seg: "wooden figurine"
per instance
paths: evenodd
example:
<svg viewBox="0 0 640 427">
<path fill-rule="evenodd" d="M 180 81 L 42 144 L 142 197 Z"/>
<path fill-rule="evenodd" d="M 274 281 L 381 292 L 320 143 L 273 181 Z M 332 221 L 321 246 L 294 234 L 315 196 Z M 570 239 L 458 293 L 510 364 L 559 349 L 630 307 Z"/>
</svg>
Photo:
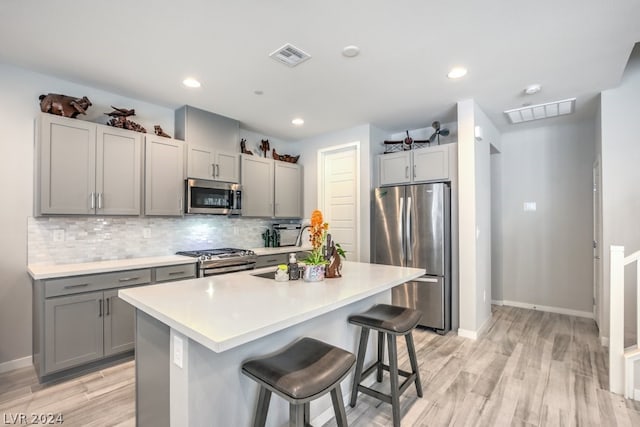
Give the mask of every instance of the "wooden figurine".
<svg viewBox="0 0 640 427">
<path fill-rule="evenodd" d="M 127 119 L 127 117 L 135 115 L 135 110 L 133 109 L 118 108 L 110 106 L 115 110 L 109 113 L 105 113 L 103 114 L 113 117 L 107 123 L 107 125 L 119 128 L 136 131 L 142 133 L 146 133 L 146 129 L 144 127 L 137 123 Z"/>
<path fill-rule="evenodd" d="M 86 111 L 92 104 L 89 99 L 85 96 L 81 98 L 76 98 L 60 94 L 50 93 L 46 95 L 43 94 L 39 96 L 41 112 L 43 112 L 66 117 L 75 118 L 80 114 L 86 114 Z"/>
<path fill-rule="evenodd" d="M 246 146 L 246 139 L 242 138 L 240 142 L 241 148 L 241 153 L 249 155 L 253 155 L 252 151 L 247 149 Z"/>
<path fill-rule="evenodd" d="M 337 278 L 341 277 L 341 268 L 342 268 L 340 256 L 337 249 L 335 245 L 332 248 L 331 254 L 329 258 L 329 265 L 325 269 L 325 278 Z"/>
<path fill-rule="evenodd" d="M 292 163 L 297 163 L 298 159 L 299 159 L 300 155 L 296 156 L 286 155 L 288 154 L 282 155 L 278 154 L 274 148 L 272 151 L 272 155 L 273 159 Z"/>
<path fill-rule="evenodd" d="M 110 107 L 115 111 L 113 111 L 109 113 L 103 113 L 106 115 L 113 117 L 127 117 L 135 115 L 135 109 L 131 109 L 119 108 L 112 106 Z"/>
<path fill-rule="evenodd" d="M 154 125 L 154 133 L 159 136 L 169 138 L 171 138 L 171 136 L 163 131 L 163 130 L 160 125 Z"/>
<path fill-rule="evenodd" d="M 261 140 L 260 149 L 262 151 L 265 158 L 267 157 L 267 152 L 268 152 L 270 148 L 269 141 L 267 140 Z"/>
</svg>

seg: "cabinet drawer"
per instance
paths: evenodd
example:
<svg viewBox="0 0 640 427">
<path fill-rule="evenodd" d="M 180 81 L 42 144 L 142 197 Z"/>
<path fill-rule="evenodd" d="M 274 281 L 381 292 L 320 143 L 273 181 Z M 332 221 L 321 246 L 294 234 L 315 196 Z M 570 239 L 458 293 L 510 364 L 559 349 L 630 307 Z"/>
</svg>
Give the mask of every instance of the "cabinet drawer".
<svg viewBox="0 0 640 427">
<path fill-rule="evenodd" d="M 91 275 L 54 279 L 44 281 L 45 298 L 62 295 L 67 295 L 106 289 L 150 283 L 151 281 L 151 269 L 141 269 L 120 272 Z"/>
<path fill-rule="evenodd" d="M 263 255 L 257 257 L 255 268 L 260 268 L 270 266 L 274 266 L 280 264 L 287 264 L 288 260 L 288 256 L 287 252 L 282 254 Z"/>
<path fill-rule="evenodd" d="M 163 267 L 159 267 L 155 269 L 155 281 L 160 282 L 178 280 L 196 277 L 196 264 L 183 264 L 181 265 Z"/>
</svg>

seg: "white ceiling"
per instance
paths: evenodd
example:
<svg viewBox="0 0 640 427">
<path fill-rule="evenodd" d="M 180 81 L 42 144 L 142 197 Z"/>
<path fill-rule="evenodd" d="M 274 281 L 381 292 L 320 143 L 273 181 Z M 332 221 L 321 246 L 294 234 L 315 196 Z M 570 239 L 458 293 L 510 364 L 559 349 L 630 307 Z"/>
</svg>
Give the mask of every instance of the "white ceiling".
<svg viewBox="0 0 640 427">
<path fill-rule="evenodd" d="M 302 0 L 192 0 L 78 1 L 4 0 L 0 2 L 0 61 L 172 108 L 187 104 L 237 119 L 246 128 L 291 141 L 368 122 L 388 131 L 421 128 L 436 120 L 455 121 L 455 102 L 473 97 L 501 130 L 511 129 L 502 112 L 527 102 L 538 103 L 577 96 L 577 115 L 593 114 L 597 93 L 618 84 L 634 43 L 640 40 L 640 0 L 540 0 L 533 2 L 501 0 L 468 0 L 446 1 L 424 0 L 326 0 L 314 2 Z M 311 59 L 293 69 L 268 58 L 268 54 L 288 42 L 313 55 Z M 467 66 L 470 74 L 455 82 L 445 76 L 453 65 Z M 357 44 L 362 53 L 352 60 L 341 56 L 343 46 Z M 203 82 L 199 90 L 187 90 L 180 82 L 189 75 Z M 525 98 L 522 90 L 531 83 L 543 84 L 542 92 Z M 289 122 L 298 115 L 307 121 L 298 129 Z"/>
</svg>

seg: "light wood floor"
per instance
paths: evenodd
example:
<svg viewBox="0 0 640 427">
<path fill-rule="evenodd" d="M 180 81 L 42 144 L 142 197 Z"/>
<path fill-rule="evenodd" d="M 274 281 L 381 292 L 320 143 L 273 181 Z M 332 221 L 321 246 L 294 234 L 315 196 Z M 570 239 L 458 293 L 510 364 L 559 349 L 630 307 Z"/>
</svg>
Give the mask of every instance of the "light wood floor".
<svg viewBox="0 0 640 427">
<path fill-rule="evenodd" d="M 607 354 L 599 344 L 595 323 L 591 320 L 510 307 L 494 307 L 491 324 L 486 334 L 475 342 L 451 333 L 444 337 L 424 330 L 414 332 L 425 396 L 418 400 L 414 388 L 409 388 L 401 398 L 402 426 L 640 426 L 640 402 L 630 401 L 606 391 L 608 380 Z M 33 368 L 24 368 L 0 375 L 0 414 L 5 417 L 21 413 L 62 413 L 65 426 L 135 426 L 134 362 L 128 362 L 70 380 L 45 386 L 38 384 Z M 349 425 L 353 427 L 391 426 L 391 406 L 360 394 L 356 408 L 347 407 Z M 409 369 L 409 362 L 401 340 L 399 342 L 400 362 L 402 369 Z M 389 383 L 386 376 L 379 388 L 383 388 Z M 335 422 L 330 420 L 324 427 L 335 426 Z M 343 383 L 343 391 L 351 387 Z"/>
</svg>

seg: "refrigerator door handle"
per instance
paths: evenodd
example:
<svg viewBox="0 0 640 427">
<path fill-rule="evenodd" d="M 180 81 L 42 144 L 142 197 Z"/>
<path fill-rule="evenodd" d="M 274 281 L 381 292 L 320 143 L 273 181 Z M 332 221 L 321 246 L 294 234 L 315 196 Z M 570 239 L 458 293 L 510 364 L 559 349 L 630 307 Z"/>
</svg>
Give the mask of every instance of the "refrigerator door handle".
<svg viewBox="0 0 640 427">
<path fill-rule="evenodd" d="M 406 265 L 405 264 L 405 240 L 403 234 L 403 225 L 407 225 L 400 221 L 398 223 L 398 235 L 400 239 L 402 246 L 402 266 Z M 404 197 L 400 197 L 400 213 L 401 219 L 404 212 Z"/>
<path fill-rule="evenodd" d="M 405 230 L 406 228 L 407 249 L 406 251 L 407 261 L 412 261 L 412 249 L 411 234 L 412 230 L 411 221 L 411 209 L 412 199 L 410 196 L 407 198 L 406 221 L 406 225 Z"/>
<path fill-rule="evenodd" d="M 419 282 L 438 283 L 439 281 L 439 280 L 435 278 L 431 278 L 421 277 L 419 278 L 413 279 L 414 281 Z"/>
</svg>

